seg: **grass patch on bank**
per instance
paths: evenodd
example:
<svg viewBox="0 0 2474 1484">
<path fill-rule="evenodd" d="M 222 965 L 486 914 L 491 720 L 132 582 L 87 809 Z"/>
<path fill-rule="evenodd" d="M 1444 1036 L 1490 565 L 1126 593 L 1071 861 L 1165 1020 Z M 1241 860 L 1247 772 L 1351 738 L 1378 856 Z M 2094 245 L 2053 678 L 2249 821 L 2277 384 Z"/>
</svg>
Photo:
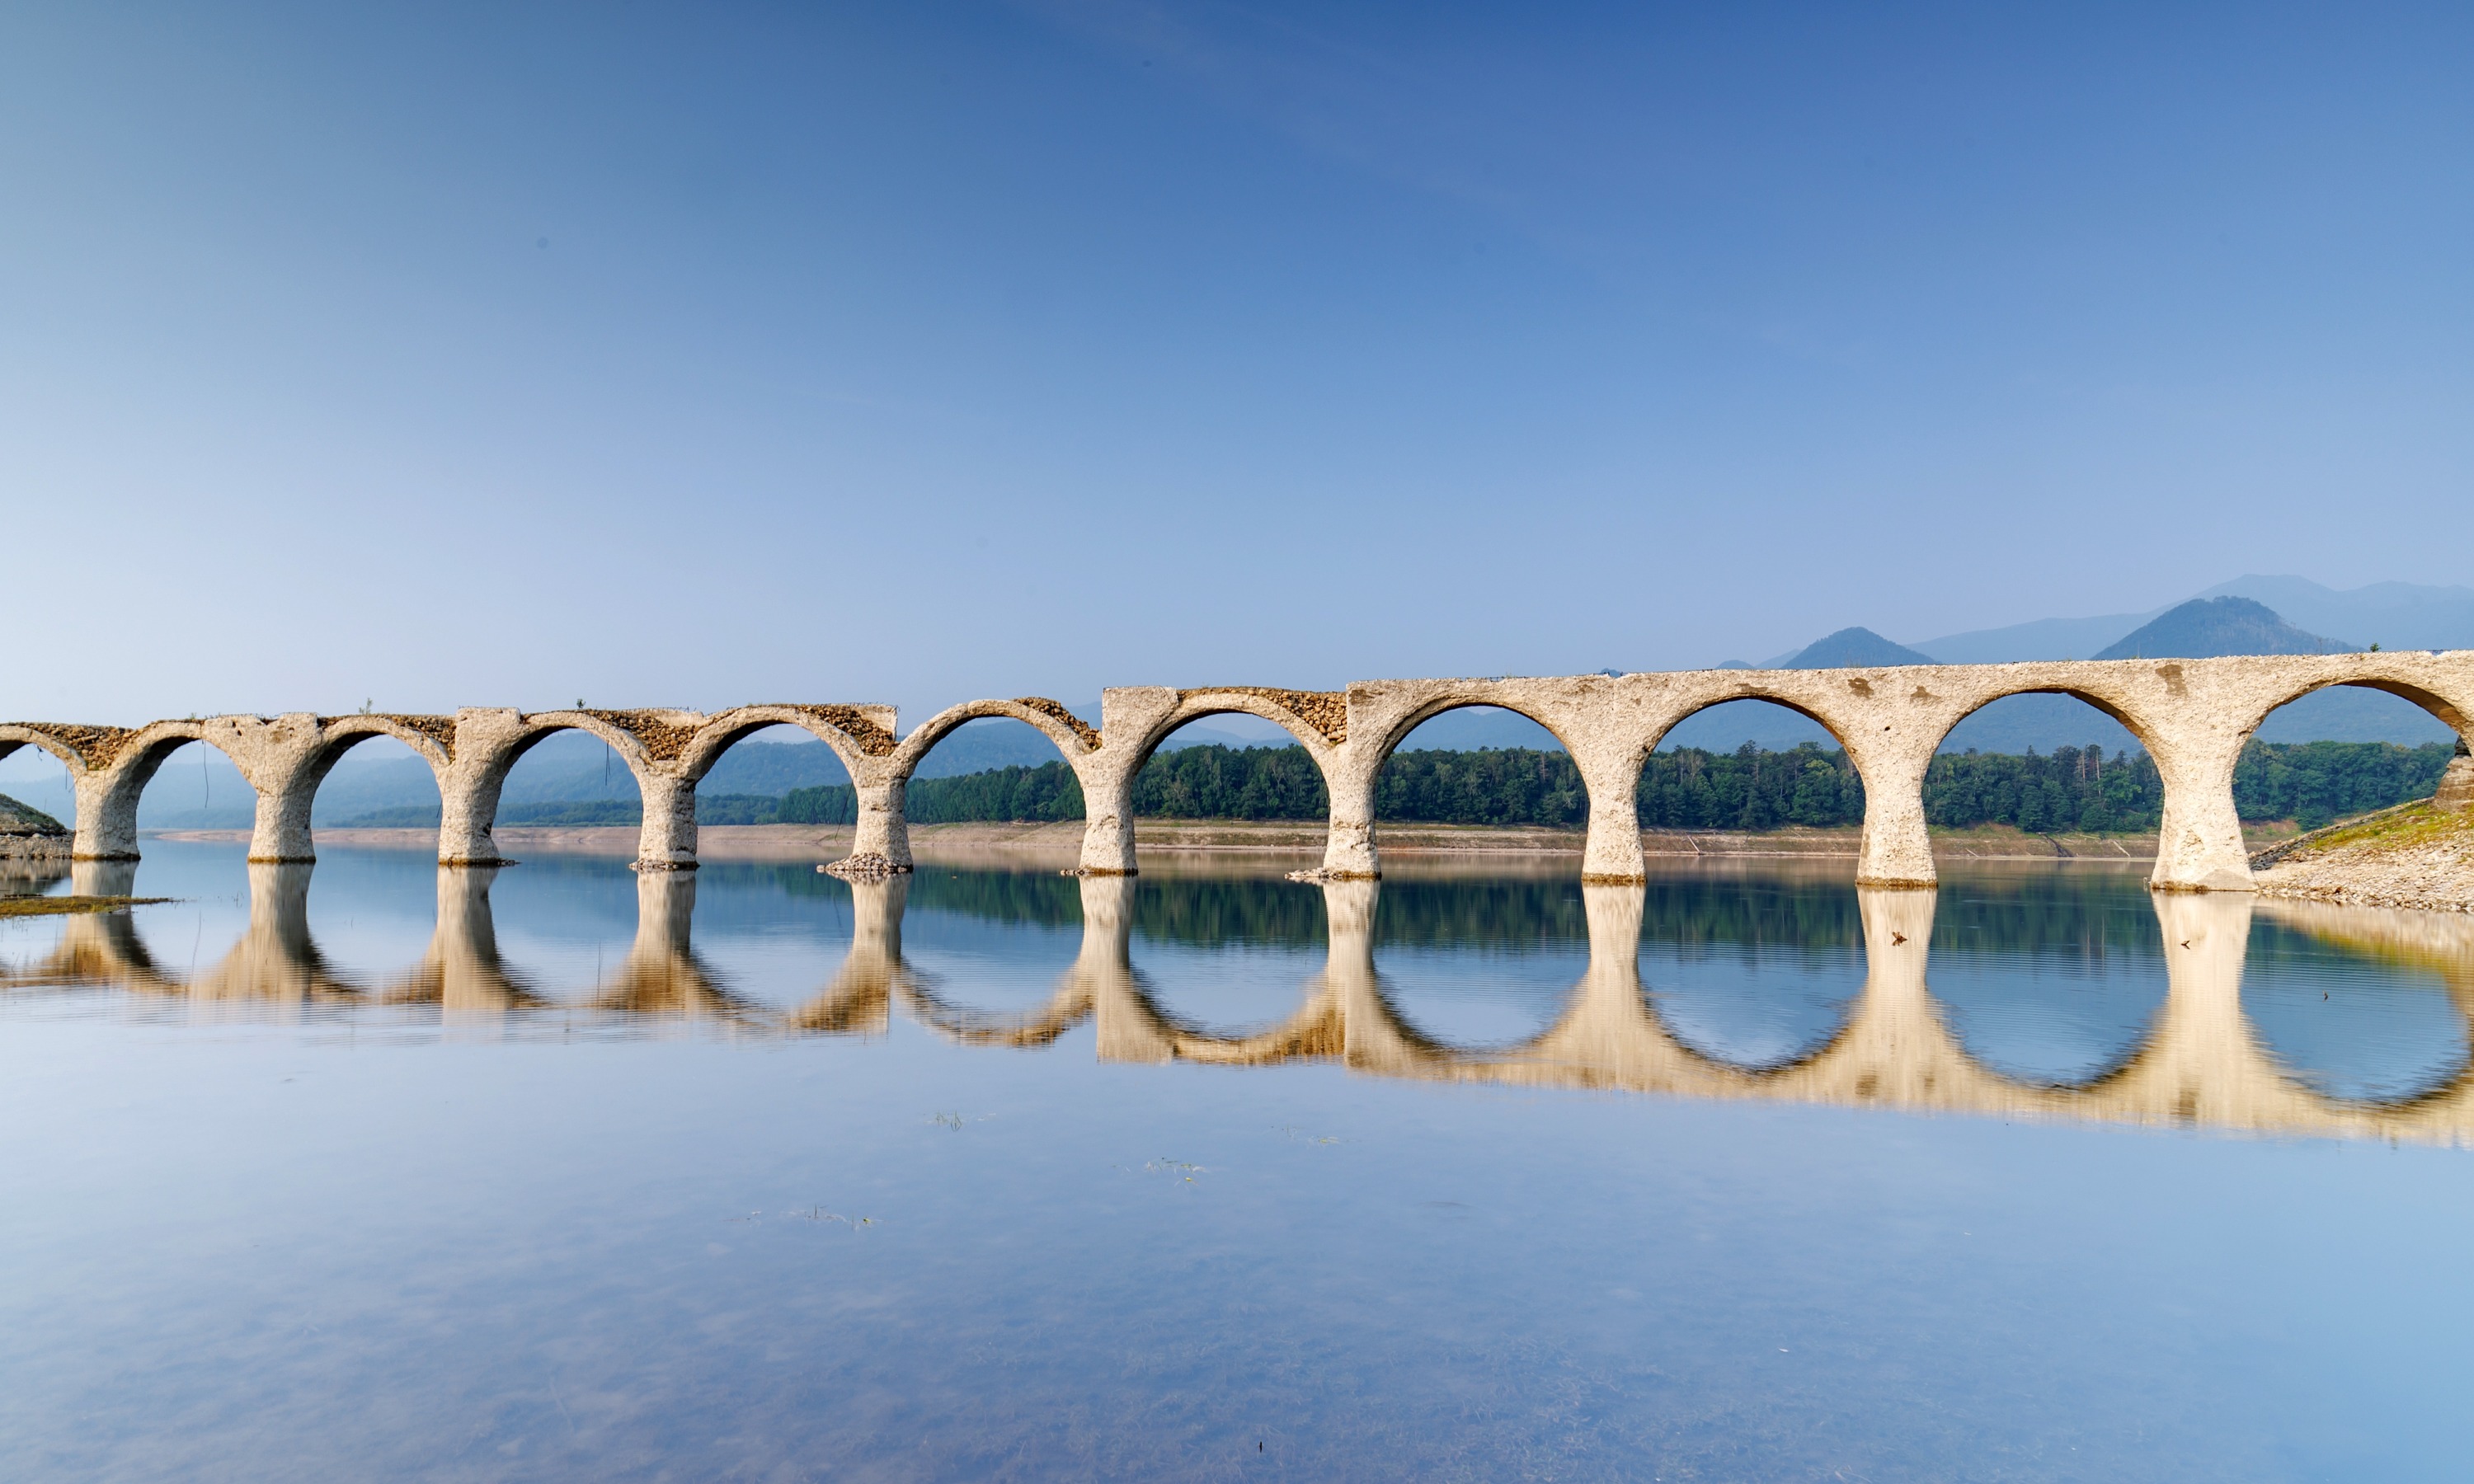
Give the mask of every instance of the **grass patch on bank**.
<svg viewBox="0 0 2474 1484">
<path fill-rule="evenodd" d="M 12 918 L 101 913 L 121 910 L 136 905 L 162 903 L 173 898 L 96 896 L 38 897 L 0 898 L 0 918 Z"/>
<path fill-rule="evenodd" d="M 2438 810 L 2424 801 L 2383 811 L 2370 817 L 2339 825 L 2307 837 L 2286 859 L 2301 861 L 2340 850 L 2353 849 L 2366 854 L 2379 854 L 2445 841 L 2474 832 L 2474 812 Z"/>
</svg>

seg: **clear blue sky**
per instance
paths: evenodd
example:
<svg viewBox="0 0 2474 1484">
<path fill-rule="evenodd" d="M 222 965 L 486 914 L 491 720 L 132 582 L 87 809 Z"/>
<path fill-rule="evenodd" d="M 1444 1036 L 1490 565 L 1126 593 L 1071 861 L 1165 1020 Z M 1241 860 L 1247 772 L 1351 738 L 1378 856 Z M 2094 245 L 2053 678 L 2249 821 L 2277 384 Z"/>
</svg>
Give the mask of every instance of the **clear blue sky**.
<svg viewBox="0 0 2474 1484">
<path fill-rule="evenodd" d="M 2474 9 L 1157 5 L 751 7 L 13 6 L 0 13 L 0 487 L 13 623 L 0 712 L 118 722 L 209 710 L 889 699 L 910 713 L 981 693 L 1089 697 L 1107 682 L 1335 684 L 1354 677 L 1674 666 L 1777 653 L 1851 623 L 1907 639 L 2050 615 L 2145 610 L 2244 571 L 2295 571 L 2330 584 L 2465 581 L 2474 515 Z"/>
</svg>

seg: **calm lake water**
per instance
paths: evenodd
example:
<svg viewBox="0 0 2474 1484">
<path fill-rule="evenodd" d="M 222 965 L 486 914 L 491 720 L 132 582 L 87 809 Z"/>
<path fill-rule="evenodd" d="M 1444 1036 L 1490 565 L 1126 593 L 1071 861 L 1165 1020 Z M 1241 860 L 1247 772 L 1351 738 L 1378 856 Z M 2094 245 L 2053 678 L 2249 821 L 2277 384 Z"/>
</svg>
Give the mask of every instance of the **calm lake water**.
<svg viewBox="0 0 2474 1484">
<path fill-rule="evenodd" d="M 1953 872 L 1938 893 L 1860 893 L 1840 874 L 1680 870 L 1640 890 L 1481 874 L 1321 887 L 1231 873 L 1106 881 L 934 866 L 887 886 L 852 886 L 796 864 L 639 877 L 619 859 L 543 856 L 500 873 L 438 873 L 420 853 L 329 849 L 315 869 L 247 867 L 241 847 L 152 841 L 136 872 L 78 884 L 179 899 L 115 916 L 0 920 L 0 1472 L 12 1479 L 2182 1479 L 2462 1478 L 2474 1450 L 2473 1078 L 2474 922 L 2214 898 L 2149 898 L 2137 874 L 2089 868 Z"/>
</svg>

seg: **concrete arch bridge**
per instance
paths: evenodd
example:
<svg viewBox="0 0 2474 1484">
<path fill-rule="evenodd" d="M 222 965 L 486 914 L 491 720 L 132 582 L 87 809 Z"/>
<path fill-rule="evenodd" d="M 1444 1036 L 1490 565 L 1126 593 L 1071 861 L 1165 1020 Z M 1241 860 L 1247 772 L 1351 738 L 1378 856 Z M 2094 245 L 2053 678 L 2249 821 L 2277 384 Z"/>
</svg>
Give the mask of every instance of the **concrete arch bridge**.
<svg viewBox="0 0 2474 1484">
<path fill-rule="evenodd" d="M 441 794 L 440 863 L 483 866 L 501 859 L 493 837 L 500 792 L 514 763 L 547 735 L 573 730 L 603 739 L 633 773 L 644 802 L 637 867 L 652 872 L 695 866 L 695 786 L 732 745 L 769 726 L 797 726 L 830 746 L 852 776 L 859 805 L 853 857 L 873 857 L 897 873 L 911 865 L 903 789 L 930 750 L 965 721 L 995 716 L 1022 721 L 1044 733 L 1076 773 L 1087 806 L 1079 867 L 1089 874 L 1132 874 L 1137 867 L 1131 798 L 1135 776 L 1172 731 L 1203 716 L 1243 712 L 1279 725 L 1316 760 L 1331 800 L 1323 870 L 1334 880 L 1379 875 L 1373 800 L 1383 762 L 1419 724 L 1459 706 L 1501 706 L 1540 722 L 1574 757 L 1590 798 L 1583 873 L 1597 883 L 1646 877 L 1634 793 L 1646 756 L 1676 724 L 1709 706 L 1744 699 L 1776 703 L 1811 717 L 1845 745 L 1867 798 L 1856 874 L 1866 886 L 1925 886 L 1936 879 L 1921 798 L 1926 768 L 1953 726 L 1992 701 L 2030 692 L 2074 695 L 2125 725 L 2153 756 L 2166 789 L 2160 849 L 2150 884 L 2163 891 L 2248 890 L 2252 882 L 2231 787 L 2241 748 L 2276 707 L 2329 685 L 2364 685 L 2406 698 L 2474 739 L 2474 651 L 1773 671 L 1727 670 L 1568 677 L 1375 681 L 1325 692 L 1259 687 L 1109 688 L 1096 727 L 1047 698 L 977 701 L 944 710 L 903 736 L 891 706 L 765 704 L 722 711 L 461 709 L 452 715 L 231 716 L 158 722 L 138 728 L 0 723 L 0 755 L 33 745 L 64 764 L 76 790 L 76 856 L 85 859 L 135 859 L 137 797 L 171 752 L 195 740 L 226 752 L 257 795 L 251 859 L 273 863 L 314 859 L 310 814 L 318 785 L 347 750 L 378 735 L 401 741 L 431 767 Z"/>
</svg>

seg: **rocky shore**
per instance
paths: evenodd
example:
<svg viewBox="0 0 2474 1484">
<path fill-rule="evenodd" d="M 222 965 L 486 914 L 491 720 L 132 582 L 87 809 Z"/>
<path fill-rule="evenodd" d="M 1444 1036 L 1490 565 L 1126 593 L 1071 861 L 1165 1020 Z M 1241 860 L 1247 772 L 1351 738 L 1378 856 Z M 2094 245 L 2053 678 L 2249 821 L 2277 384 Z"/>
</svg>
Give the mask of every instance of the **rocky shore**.
<svg viewBox="0 0 2474 1484">
<path fill-rule="evenodd" d="M 2424 801 L 2320 830 L 2253 858 L 2261 896 L 2369 906 L 2474 913 L 2474 810 L 2439 808 Z"/>
<path fill-rule="evenodd" d="M 0 795 L 0 861 L 16 862 L 66 861 L 71 850 L 71 832 L 52 817 L 5 795 Z"/>
</svg>

